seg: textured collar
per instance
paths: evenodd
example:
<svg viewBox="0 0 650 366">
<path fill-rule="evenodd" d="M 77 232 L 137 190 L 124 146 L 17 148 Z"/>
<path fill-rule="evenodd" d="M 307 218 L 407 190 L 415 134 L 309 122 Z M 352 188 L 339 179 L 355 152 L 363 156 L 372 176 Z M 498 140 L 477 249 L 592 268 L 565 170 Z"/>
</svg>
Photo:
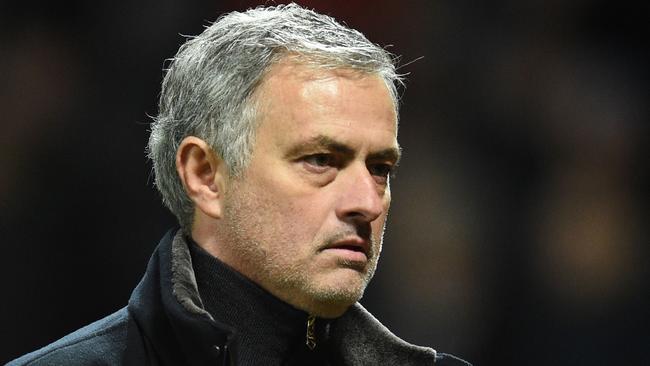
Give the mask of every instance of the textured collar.
<svg viewBox="0 0 650 366">
<path fill-rule="evenodd" d="M 181 356 L 168 349 L 178 342 L 185 359 L 197 365 L 215 361 L 218 357 L 219 348 L 228 343 L 233 332 L 228 325 L 219 323 L 205 310 L 199 294 L 188 245 L 181 230 L 168 232 L 151 259 L 145 276 L 132 295 L 129 306 L 138 322 L 153 344 L 153 348 L 166 359 L 181 360 Z M 331 322 L 330 331 L 331 346 L 335 349 L 347 365 L 354 366 L 378 364 L 385 365 L 433 365 L 436 359 L 436 351 L 430 348 L 416 346 L 403 341 L 392 333 L 357 302 L 341 317 Z M 170 326 L 176 336 L 172 337 L 160 335 Z M 162 309 L 158 309 L 155 302 L 162 301 Z"/>
<path fill-rule="evenodd" d="M 233 337 L 233 344 L 236 348 L 247 352 L 239 352 L 234 355 L 236 364 L 247 365 L 323 365 L 328 358 L 335 357 L 328 349 L 328 321 L 322 318 L 310 323 L 309 314 L 284 302 L 204 250 L 187 237 L 199 293 L 205 309 L 210 313 L 215 320 L 231 325 L 235 330 Z M 307 344 L 308 335 L 312 335 L 316 345 L 315 349 L 310 349 Z"/>
</svg>

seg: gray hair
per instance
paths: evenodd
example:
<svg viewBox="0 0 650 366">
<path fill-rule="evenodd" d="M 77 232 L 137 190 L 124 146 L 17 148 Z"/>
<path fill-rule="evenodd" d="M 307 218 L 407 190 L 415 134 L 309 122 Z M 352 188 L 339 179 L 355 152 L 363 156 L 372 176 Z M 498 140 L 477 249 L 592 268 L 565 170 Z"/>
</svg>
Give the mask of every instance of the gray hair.
<svg viewBox="0 0 650 366">
<path fill-rule="evenodd" d="M 232 177 L 238 177 L 247 166 L 252 150 L 257 118 L 253 94 L 270 67 L 282 59 L 290 56 L 318 68 L 335 69 L 351 69 L 362 73 L 378 75 L 385 81 L 397 110 L 398 98 L 396 86 L 401 80 L 395 69 L 395 58 L 384 49 L 372 43 L 361 33 L 340 24 L 332 18 L 293 4 L 270 7 L 260 7 L 243 12 L 232 12 L 221 17 L 198 36 L 185 42 L 171 61 L 162 84 L 158 115 L 152 123 L 147 155 L 152 159 L 156 185 L 165 204 L 177 218 L 181 226 L 188 232 L 193 221 L 194 206 L 176 172 L 175 159 L 178 147 L 186 136 L 200 137 L 223 159 Z"/>
</svg>

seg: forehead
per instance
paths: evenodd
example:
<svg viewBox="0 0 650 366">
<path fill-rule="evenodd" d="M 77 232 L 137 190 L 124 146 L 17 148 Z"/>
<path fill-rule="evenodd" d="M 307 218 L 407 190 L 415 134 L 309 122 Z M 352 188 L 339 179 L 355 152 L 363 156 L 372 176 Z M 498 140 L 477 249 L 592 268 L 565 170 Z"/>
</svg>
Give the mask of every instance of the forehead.
<svg viewBox="0 0 650 366">
<path fill-rule="evenodd" d="M 322 69 L 308 64 L 285 61 L 272 66 L 262 81 L 256 93 L 256 101 L 259 121 L 262 125 L 271 123 L 279 127 L 288 127 L 306 132 L 312 127 L 329 128 L 342 127 L 364 129 L 370 132 L 377 130 L 389 131 L 393 136 L 397 136 L 397 114 L 395 104 L 385 80 L 376 74 L 370 74 L 350 69 Z"/>
</svg>

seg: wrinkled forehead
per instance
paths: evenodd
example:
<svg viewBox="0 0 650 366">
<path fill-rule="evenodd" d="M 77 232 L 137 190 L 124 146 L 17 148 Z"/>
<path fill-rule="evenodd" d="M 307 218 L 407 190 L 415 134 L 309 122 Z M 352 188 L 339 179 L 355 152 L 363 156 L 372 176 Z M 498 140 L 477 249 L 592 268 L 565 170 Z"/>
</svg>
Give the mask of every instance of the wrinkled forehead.
<svg viewBox="0 0 650 366">
<path fill-rule="evenodd" d="M 283 110 L 284 106 L 295 106 L 300 102 L 303 109 L 316 105 L 318 109 L 337 108 L 360 109 L 365 105 L 381 106 L 381 110 L 395 122 L 395 132 L 397 128 L 397 111 L 389 88 L 380 75 L 347 68 L 336 68 L 332 69 L 319 67 L 312 64 L 299 63 L 285 60 L 274 65 L 265 75 L 256 92 L 256 102 L 259 121 L 264 120 L 267 114 L 273 111 Z M 295 112 L 300 112 L 299 107 Z"/>
<path fill-rule="evenodd" d="M 258 122 L 256 139 L 258 144 L 292 149 L 310 141 L 320 141 L 326 138 L 340 145 L 362 153 L 389 149 L 398 150 L 396 117 L 388 89 L 378 76 L 360 73 L 353 70 L 318 70 L 302 65 L 286 64 L 279 65 L 267 75 L 265 82 L 260 88 L 258 98 Z"/>
<path fill-rule="evenodd" d="M 370 81 L 374 79 L 380 79 L 388 92 L 395 115 L 396 123 L 399 119 L 399 105 L 395 87 L 392 80 L 386 77 L 380 71 L 370 71 L 337 62 L 328 58 L 313 56 L 309 56 L 293 53 L 289 53 L 281 56 L 269 66 L 256 86 L 252 99 L 255 103 L 264 102 L 261 99 L 265 97 L 265 93 L 272 93 L 278 89 L 273 87 L 280 81 L 292 79 L 290 81 L 301 83 L 320 80 L 325 81 L 340 78 L 344 78 L 357 81 L 361 83 Z"/>
</svg>

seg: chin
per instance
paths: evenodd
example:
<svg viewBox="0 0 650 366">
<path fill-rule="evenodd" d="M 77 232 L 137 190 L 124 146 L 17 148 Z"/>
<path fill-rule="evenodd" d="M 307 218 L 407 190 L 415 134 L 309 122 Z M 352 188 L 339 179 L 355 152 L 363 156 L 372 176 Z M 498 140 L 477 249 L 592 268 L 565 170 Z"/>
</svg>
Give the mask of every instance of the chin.
<svg viewBox="0 0 650 366">
<path fill-rule="evenodd" d="M 362 296 L 368 282 L 363 279 L 359 278 L 358 273 L 356 279 L 345 278 L 341 278 L 334 284 L 327 286 L 312 286 L 311 290 L 307 296 L 311 299 L 311 303 L 307 311 L 320 317 L 329 318 L 335 318 L 340 316 L 351 306 L 359 300 Z"/>
<path fill-rule="evenodd" d="M 331 299 L 327 301 L 317 301 L 314 303 L 310 304 L 309 309 L 306 309 L 307 312 L 322 318 L 328 318 L 330 319 L 339 317 L 345 313 L 349 307 L 353 305 L 359 298 L 350 298 L 344 299 L 340 298 L 335 300 Z"/>
</svg>

